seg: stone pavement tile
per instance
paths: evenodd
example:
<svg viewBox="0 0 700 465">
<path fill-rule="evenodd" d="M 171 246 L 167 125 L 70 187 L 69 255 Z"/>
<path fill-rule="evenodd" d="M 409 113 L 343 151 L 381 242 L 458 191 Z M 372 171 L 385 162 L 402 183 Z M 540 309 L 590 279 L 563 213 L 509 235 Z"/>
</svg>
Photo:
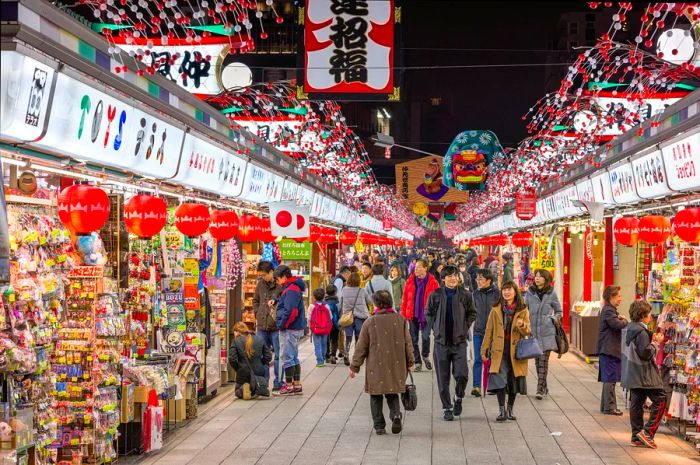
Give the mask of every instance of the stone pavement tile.
<svg viewBox="0 0 700 465">
<path fill-rule="evenodd" d="M 418 465 L 431 463 L 432 457 L 432 438 L 433 422 L 440 418 L 441 412 L 439 408 L 434 406 L 433 393 L 436 388 L 433 372 L 422 372 L 413 374 L 415 384 L 418 395 L 418 404 L 416 410 L 411 412 L 405 412 L 404 427 L 401 436 L 397 464 Z"/>
</svg>

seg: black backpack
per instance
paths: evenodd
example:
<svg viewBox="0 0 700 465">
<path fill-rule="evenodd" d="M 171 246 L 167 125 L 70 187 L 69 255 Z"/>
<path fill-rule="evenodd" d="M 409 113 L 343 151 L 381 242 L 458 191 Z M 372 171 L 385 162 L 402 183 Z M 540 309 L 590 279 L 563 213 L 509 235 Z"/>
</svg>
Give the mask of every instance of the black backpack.
<svg viewBox="0 0 700 465">
<path fill-rule="evenodd" d="M 561 356 L 569 351 L 569 342 L 566 334 L 561 324 L 557 321 L 555 321 L 555 337 L 557 346 L 557 350 L 558 358 L 561 358 Z"/>
</svg>

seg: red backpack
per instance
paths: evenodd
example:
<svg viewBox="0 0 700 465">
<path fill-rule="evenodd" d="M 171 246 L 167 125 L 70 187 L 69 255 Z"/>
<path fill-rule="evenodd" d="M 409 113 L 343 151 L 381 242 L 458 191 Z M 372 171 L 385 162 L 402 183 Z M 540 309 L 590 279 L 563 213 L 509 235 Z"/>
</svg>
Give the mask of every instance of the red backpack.
<svg viewBox="0 0 700 465">
<path fill-rule="evenodd" d="M 324 303 L 315 303 L 311 314 L 309 326 L 312 333 L 316 335 L 324 336 L 330 334 L 333 326 L 332 319 L 329 309 Z"/>
</svg>

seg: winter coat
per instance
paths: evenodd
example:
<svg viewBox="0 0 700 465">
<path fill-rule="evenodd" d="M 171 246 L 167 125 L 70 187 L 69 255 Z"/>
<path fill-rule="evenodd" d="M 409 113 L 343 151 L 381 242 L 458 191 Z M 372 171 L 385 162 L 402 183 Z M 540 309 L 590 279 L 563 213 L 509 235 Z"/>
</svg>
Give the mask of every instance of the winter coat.
<svg viewBox="0 0 700 465">
<path fill-rule="evenodd" d="M 344 287 L 340 302 L 341 315 L 352 311 L 355 318 L 366 319 L 370 316 L 369 308 L 373 308 L 373 304 L 367 291 L 360 287 Z"/>
<path fill-rule="evenodd" d="M 253 305 L 256 321 L 256 327 L 258 330 L 271 331 L 277 331 L 278 329 L 275 319 L 273 318 L 268 305 L 268 301 L 272 300 L 277 301 L 280 293 L 280 287 L 276 284 L 275 280 L 269 283 L 261 278 L 257 283 L 253 299 Z"/>
<path fill-rule="evenodd" d="M 480 268 L 480 267 L 476 265 L 470 265 L 467 269 L 467 274 L 469 275 L 470 283 L 471 288 L 473 292 L 478 289 L 478 286 L 476 280 L 478 272 Z M 485 326 L 485 322 L 484 320 L 484 324 Z"/>
<path fill-rule="evenodd" d="M 452 299 L 452 312 L 453 316 L 452 337 L 452 344 L 457 345 L 466 342 L 469 330 L 476 317 L 476 313 L 471 295 L 463 288 L 459 286 L 455 288 L 455 294 Z M 430 295 L 426 308 L 426 315 L 429 328 L 433 329 L 435 342 L 439 343 L 443 345 L 447 344 L 446 337 L 446 332 L 451 328 L 446 328 L 447 295 L 445 287 L 441 287 Z"/>
<path fill-rule="evenodd" d="M 504 263 L 503 268 L 503 273 L 502 282 L 506 282 L 513 281 L 514 279 L 514 267 L 513 262 L 509 260 Z"/>
<path fill-rule="evenodd" d="M 281 330 L 304 330 L 307 324 L 305 312 L 305 308 L 303 296 L 306 288 L 303 278 L 297 277 L 288 280 L 283 287 L 277 304 L 276 319 L 277 327 Z"/>
<path fill-rule="evenodd" d="M 404 292 L 401 305 L 401 314 L 409 321 L 414 319 L 416 288 L 416 275 L 412 273 L 406 281 Z M 428 279 L 426 286 L 424 297 L 424 301 L 427 310 L 428 299 L 431 293 L 440 287 L 438 281 L 428 272 Z"/>
<path fill-rule="evenodd" d="M 353 372 L 358 373 L 362 364 L 366 361 L 365 378 L 365 391 L 370 394 L 398 394 L 404 392 L 409 367 L 413 365 L 414 360 L 413 349 L 411 338 L 406 320 L 394 310 L 388 311 L 384 309 L 378 311 L 363 324 L 350 367 Z"/>
<path fill-rule="evenodd" d="M 481 349 L 482 360 L 490 358 L 491 362 L 489 373 L 499 373 L 500 367 L 503 357 L 505 339 L 504 336 L 504 323 L 503 312 L 500 305 L 496 305 L 492 310 L 489 317 Z M 511 362 L 515 377 L 523 376 L 527 376 L 528 372 L 528 360 L 519 360 L 515 359 L 518 340 L 531 334 L 531 328 L 528 309 L 525 308 L 515 312 L 511 327 L 510 352 Z M 517 326 L 519 321 L 523 321 L 524 325 L 520 330 Z"/>
<path fill-rule="evenodd" d="M 406 282 L 405 278 L 401 277 L 393 280 L 389 280 L 392 286 L 392 292 L 393 304 L 394 308 L 399 309 L 401 308 L 402 300 Z"/>
<path fill-rule="evenodd" d="M 407 276 L 408 274 L 408 269 L 405 261 L 399 258 L 395 260 L 387 267 L 387 269 L 390 275 L 391 268 L 395 266 L 397 266 L 401 271 L 402 276 Z"/>
<path fill-rule="evenodd" d="M 486 328 L 489 316 L 492 311 L 493 307 L 500 299 L 500 292 L 498 288 L 494 283 L 491 287 L 484 289 L 478 289 L 472 293 L 472 297 L 476 312 L 475 324 L 473 333 L 476 335 L 484 335 Z"/>
<path fill-rule="evenodd" d="M 622 349 L 622 387 L 626 389 L 644 388 L 645 389 L 663 389 L 663 383 L 658 367 L 655 362 L 655 358 L 657 350 L 656 346 L 652 342 L 652 334 L 645 326 L 638 322 L 633 322 L 621 331 L 624 342 Z"/>
<path fill-rule="evenodd" d="M 342 275 L 337 275 L 332 279 L 331 284 L 335 285 L 337 291 L 336 295 L 339 296 L 342 294 L 342 289 L 344 288 L 345 284 L 345 280 Z"/>
<path fill-rule="evenodd" d="M 328 306 L 331 311 L 333 321 L 333 325 L 337 330 L 340 316 L 340 308 L 339 301 L 338 297 L 334 296 L 327 296 L 323 302 Z"/>
<path fill-rule="evenodd" d="M 529 311 L 532 329 L 532 336 L 538 340 L 540 347 L 543 351 L 556 351 L 558 348 L 556 341 L 556 328 L 554 322 L 554 318 L 561 319 L 563 315 L 563 311 L 556 292 L 551 288 L 544 294 L 541 300 L 534 288 L 530 287 L 524 294 L 524 299 Z"/>
<path fill-rule="evenodd" d="M 597 353 L 612 356 L 620 359 L 622 343 L 621 334 L 621 330 L 628 325 L 628 321 L 619 319 L 619 311 L 611 304 L 606 302 L 601 311 L 599 319 L 599 331 L 597 345 Z"/>
<path fill-rule="evenodd" d="M 390 282 L 385 278 L 381 275 L 374 275 L 371 280 L 366 283 L 364 287 L 368 294 L 371 296 L 375 293 L 381 290 L 388 291 L 391 295 L 392 291 L 392 287 Z"/>
<path fill-rule="evenodd" d="M 240 335 L 234 339 L 230 348 L 228 358 L 230 365 L 236 372 L 236 384 L 250 383 L 251 379 L 250 370 L 246 361 L 245 346 L 247 335 Z M 267 368 L 272 359 L 272 353 L 270 349 L 264 342 L 263 338 L 256 335 L 251 335 L 253 338 L 253 354 L 250 360 L 250 365 L 257 376 L 265 376 Z"/>
</svg>

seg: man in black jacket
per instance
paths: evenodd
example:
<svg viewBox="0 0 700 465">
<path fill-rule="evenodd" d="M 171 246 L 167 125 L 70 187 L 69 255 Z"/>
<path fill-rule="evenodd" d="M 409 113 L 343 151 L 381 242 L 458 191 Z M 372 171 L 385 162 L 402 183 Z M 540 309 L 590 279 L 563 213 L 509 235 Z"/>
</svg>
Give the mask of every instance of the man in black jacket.
<svg viewBox="0 0 700 465">
<path fill-rule="evenodd" d="M 428 328 L 432 328 L 434 333 L 434 351 L 433 355 L 440 396 L 444 412 L 444 420 L 451 421 L 462 413 L 462 401 L 468 380 L 467 341 L 469 329 L 476 317 L 476 313 L 471 296 L 459 283 L 459 270 L 453 265 L 443 267 L 441 275 L 444 284 L 430 295 L 426 310 Z M 454 405 L 451 398 L 450 389 L 450 376 L 452 372 L 456 381 Z"/>
<path fill-rule="evenodd" d="M 271 312 L 271 308 L 275 305 L 281 291 L 281 287 L 277 285 L 274 275 L 274 265 L 269 261 L 260 261 L 257 268 L 259 279 L 257 283 L 253 299 L 253 307 L 255 315 L 257 335 L 261 337 L 268 349 L 274 352 L 274 370 L 273 391 L 277 392 L 281 386 L 283 373 L 280 372 L 279 361 L 280 356 L 279 333 L 275 319 Z M 266 371 L 266 379 L 270 379 L 269 366 Z"/>
</svg>

